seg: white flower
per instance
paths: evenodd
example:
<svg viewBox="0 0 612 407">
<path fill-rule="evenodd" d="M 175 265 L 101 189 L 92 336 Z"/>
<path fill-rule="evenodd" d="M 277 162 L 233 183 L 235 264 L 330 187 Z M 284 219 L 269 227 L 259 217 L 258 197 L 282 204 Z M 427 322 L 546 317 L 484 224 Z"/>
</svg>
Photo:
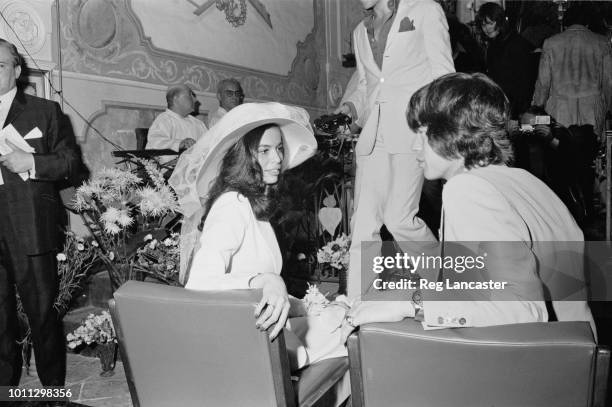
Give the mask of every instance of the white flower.
<svg viewBox="0 0 612 407">
<path fill-rule="evenodd" d="M 149 243 L 149 248 L 152 250 L 154 250 L 156 247 L 158 243 L 157 239 L 153 240 Z"/>
<path fill-rule="evenodd" d="M 142 213 L 146 216 L 151 216 L 156 217 L 164 215 L 169 212 L 176 212 L 178 209 L 178 205 L 174 194 L 168 187 L 164 186 L 159 188 L 145 187 L 138 190 L 137 193 L 140 199 L 139 208 Z"/>
<path fill-rule="evenodd" d="M 129 216 L 129 214 L 128 209 L 121 209 L 119 212 L 119 216 L 117 220 L 117 222 L 120 226 L 125 227 L 130 226 L 133 222 L 133 218 Z"/>
<path fill-rule="evenodd" d="M 163 242 L 164 246 L 169 247 L 174 245 L 174 241 L 172 239 L 168 238 L 166 238 Z"/>
<path fill-rule="evenodd" d="M 111 206 L 100 216 L 101 220 L 106 223 L 116 223 L 118 222 L 121 215 L 121 210 L 118 208 Z"/>
<path fill-rule="evenodd" d="M 305 254 L 303 253 L 298 253 L 297 258 L 298 261 L 305 260 L 306 258 Z"/>
<path fill-rule="evenodd" d="M 98 241 L 92 240 L 91 245 L 95 247 L 99 247 L 99 244 L 96 242 Z"/>
<path fill-rule="evenodd" d="M 307 315 L 316 315 L 320 314 L 323 308 L 328 304 L 329 304 L 329 300 L 321 293 L 316 285 L 308 283 L 308 288 L 304 297 L 302 301 L 306 309 Z"/>
<path fill-rule="evenodd" d="M 77 246 L 77 250 L 82 251 L 86 248 L 85 247 L 82 243 L 78 243 Z"/>
<path fill-rule="evenodd" d="M 114 252 L 112 251 L 110 251 L 108 255 L 108 258 L 112 261 L 114 260 L 115 256 Z"/>
<path fill-rule="evenodd" d="M 144 242 L 146 242 L 153 239 L 153 238 L 152 234 L 147 234 L 143 239 Z"/>
<path fill-rule="evenodd" d="M 121 229 L 116 223 L 105 223 L 104 228 L 105 226 L 105 232 L 110 234 L 112 235 L 120 233 Z"/>
<path fill-rule="evenodd" d="M 66 261 L 67 259 L 66 255 L 63 253 L 58 253 L 56 256 L 57 261 L 62 262 L 62 261 Z"/>
</svg>

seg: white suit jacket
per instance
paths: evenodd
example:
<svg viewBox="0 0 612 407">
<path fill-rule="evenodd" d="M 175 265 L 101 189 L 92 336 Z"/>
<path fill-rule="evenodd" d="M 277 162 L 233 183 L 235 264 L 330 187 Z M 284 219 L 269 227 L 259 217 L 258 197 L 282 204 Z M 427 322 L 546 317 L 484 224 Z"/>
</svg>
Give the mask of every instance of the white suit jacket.
<svg viewBox="0 0 612 407">
<path fill-rule="evenodd" d="M 206 219 L 192 263 L 186 288 L 201 290 L 245 289 L 249 288 L 249 280 L 257 274 L 269 272 L 280 274 L 282 266 L 282 258 L 276 237 L 269 222 L 257 220 L 247 198 L 235 192 L 226 192 L 215 201 Z"/>
<path fill-rule="evenodd" d="M 396 16 L 389 33 L 383 58 L 382 69 L 378 67 L 372 53 L 365 25 L 363 21 L 354 29 L 353 38 L 357 64 L 358 84 L 356 88 L 348 88 L 343 100 L 354 104 L 358 117 L 356 123 L 363 128 L 356 149 L 358 155 L 370 155 L 378 132 L 383 136 L 385 148 L 392 153 L 411 153 L 415 135 L 407 126 L 406 111 L 411 97 L 414 92 L 438 77 L 454 71 L 454 67 L 446 18 L 440 6 L 432 0 L 400 0 Z M 411 20 L 415 30 L 400 31 L 400 27 L 405 19 Z"/>
<path fill-rule="evenodd" d="M 490 165 L 484 168 L 474 169 L 453 177 L 445 184 L 443 192 L 443 235 L 445 241 L 470 242 L 480 241 L 515 242 L 512 247 L 524 243 L 526 251 L 507 251 L 501 255 L 503 261 L 489 272 L 496 281 L 509 281 L 508 289 L 486 301 L 424 301 L 425 324 L 435 326 L 482 326 L 529 322 L 546 322 L 548 317 L 543 295 L 539 300 L 537 288 L 563 270 L 575 273 L 571 277 L 584 282 L 581 256 L 563 259 L 560 251 L 552 249 L 555 241 L 562 245 L 572 242 L 582 247 L 583 235 L 567 208 L 545 184 L 524 170 L 495 165 Z M 592 321 L 590 310 L 584 301 L 552 301 L 559 321 Z M 581 263 L 573 267 L 554 262 L 576 260 Z M 545 250 L 538 250 L 537 242 L 546 242 Z M 551 286 L 553 298 L 558 297 L 555 288 Z M 546 250 L 554 256 L 545 258 Z"/>
</svg>

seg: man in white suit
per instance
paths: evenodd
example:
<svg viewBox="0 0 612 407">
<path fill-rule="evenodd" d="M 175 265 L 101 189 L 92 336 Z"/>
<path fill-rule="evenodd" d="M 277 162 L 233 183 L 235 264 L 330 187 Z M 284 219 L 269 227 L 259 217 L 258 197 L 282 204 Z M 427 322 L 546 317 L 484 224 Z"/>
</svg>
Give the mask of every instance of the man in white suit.
<svg viewBox="0 0 612 407">
<path fill-rule="evenodd" d="M 434 241 L 434 237 L 423 221 L 416 216 L 423 182 L 423 170 L 418 167 L 413 147 L 416 136 L 407 125 L 405 115 L 409 100 L 414 92 L 438 77 L 454 71 L 448 28 L 443 9 L 433 0 L 360 0 L 364 9 L 374 11 L 356 27 L 353 34 L 358 76 L 357 86 L 348 89 L 337 112 L 348 114 L 363 129 L 356 147 L 357 167 L 355 194 L 355 210 L 352 220 L 352 237 L 348 281 L 348 297 L 361 296 L 361 273 L 371 273 L 371 270 L 361 270 L 361 244 L 366 241 L 380 241 L 380 228 L 384 223 L 396 241 Z"/>
</svg>

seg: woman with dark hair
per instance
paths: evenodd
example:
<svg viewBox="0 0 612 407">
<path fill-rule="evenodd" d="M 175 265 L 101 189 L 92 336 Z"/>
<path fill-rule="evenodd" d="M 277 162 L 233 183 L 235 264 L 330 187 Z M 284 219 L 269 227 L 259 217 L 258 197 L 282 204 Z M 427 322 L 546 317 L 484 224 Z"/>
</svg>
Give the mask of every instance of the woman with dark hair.
<svg viewBox="0 0 612 407">
<path fill-rule="evenodd" d="M 421 137 L 415 148 L 419 151 L 419 161 L 427 179 L 447 179 L 443 193 L 441 238 L 442 252 L 451 255 L 451 249 L 460 249 L 460 253 L 488 253 L 484 269 L 472 270 L 461 275 L 445 268 L 439 272 L 448 279 L 479 279 L 506 283 L 503 289 L 456 293 L 423 293 L 423 318 L 426 325 L 439 327 L 478 326 L 547 321 L 549 317 L 544 299 L 550 297 L 558 320 L 580 320 L 592 322 L 592 317 L 584 299 L 575 301 L 556 301 L 567 298 L 567 286 L 556 284 L 566 276 L 575 282 L 584 282 L 582 249 L 584 236 L 565 206 L 545 184 L 526 171 L 508 166 L 512 159 L 512 151 L 506 128 L 508 120 L 509 103 L 500 87 L 483 74 L 456 73 L 443 76 L 417 91 L 412 97 L 407 114 L 410 127 Z M 348 327 L 370 322 L 394 321 L 415 315 L 421 305 L 411 301 L 382 303 L 378 301 L 354 305 L 348 313 Z M 579 284 L 573 288 L 580 292 L 584 287 Z"/>
<path fill-rule="evenodd" d="M 507 22 L 504 9 L 497 3 L 489 2 L 484 4 L 479 8 L 476 18 L 477 25 L 480 29 L 485 46 L 486 74 L 500 86 L 510 101 L 512 118 L 515 118 L 530 106 L 537 72 L 537 55 L 533 53 L 533 48 L 530 43 L 518 34 Z"/>
<path fill-rule="evenodd" d="M 345 315 L 346 307 L 327 307 L 318 315 L 307 314 L 303 302 L 289 295 L 280 274 L 282 266 L 281 254 L 276 237 L 269 220 L 277 204 L 276 193 L 283 171 L 296 166 L 315 154 L 317 145 L 306 113 L 303 109 L 274 103 L 248 103 L 236 107 L 226 114 L 211 130 L 212 147 L 206 153 L 204 143 L 197 143 L 181 157 L 170 180 L 177 193 L 185 219 L 183 226 L 181 245 L 182 255 L 187 259 L 182 276 L 186 288 L 195 290 L 262 289 L 263 296 L 255 309 L 256 327 L 264 331 L 270 329 L 270 337 L 274 339 L 284 327 L 291 366 L 297 368 L 329 357 L 346 356 L 346 351 L 340 340 L 340 332 L 336 330 Z"/>
</svg>

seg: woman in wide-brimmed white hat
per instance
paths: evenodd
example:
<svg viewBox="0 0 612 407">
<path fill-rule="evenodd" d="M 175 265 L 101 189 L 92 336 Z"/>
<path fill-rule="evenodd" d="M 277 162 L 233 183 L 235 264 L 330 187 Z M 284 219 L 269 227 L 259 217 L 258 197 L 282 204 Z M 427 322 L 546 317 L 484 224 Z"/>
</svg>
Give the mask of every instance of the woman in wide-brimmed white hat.
<svg viewBox="0 0 612 407">
<path fill-rule="evenodd" d="M 306 110 L 277 103 L 247 103 L 233 109 L 209 130 L 210 148 L 201 140 L 182 156 L 170 180 L 178 195 L 185 218 L 182 255 L 190 261 L 183 262 L 185 287 L 189 289 L 207 290 L 261 288 L 264 294 L 255 311 L 257 327 L 263 330 L 271 328 L 270 337 L 275 337 L 285 325 L 289 316 L 307 318 L 301 301 L 289 296 L 280 274 L 282 265 L 281 251 L 269 220 L 277 202 L 275 194 L 283 170 L 295 167 L 314 155 L 317 146 Z M 294 368 L 327 357 L 339 356 L 346 353 L 338 337 L 330 341 L 330 324 L 340 325 L 345 309 L 330 307 L 323 317 L 301 322 L 294 318 L 287 324 L 300 340 L 290 334 L 288 342 L 296 339 L 299 343 L 292 359 Z M 326 339 L 313 332 L 315 326 L 325 326 Z M 189 237 L 196 235 L 198 240 L 192 246 Z"/>
</svg>

